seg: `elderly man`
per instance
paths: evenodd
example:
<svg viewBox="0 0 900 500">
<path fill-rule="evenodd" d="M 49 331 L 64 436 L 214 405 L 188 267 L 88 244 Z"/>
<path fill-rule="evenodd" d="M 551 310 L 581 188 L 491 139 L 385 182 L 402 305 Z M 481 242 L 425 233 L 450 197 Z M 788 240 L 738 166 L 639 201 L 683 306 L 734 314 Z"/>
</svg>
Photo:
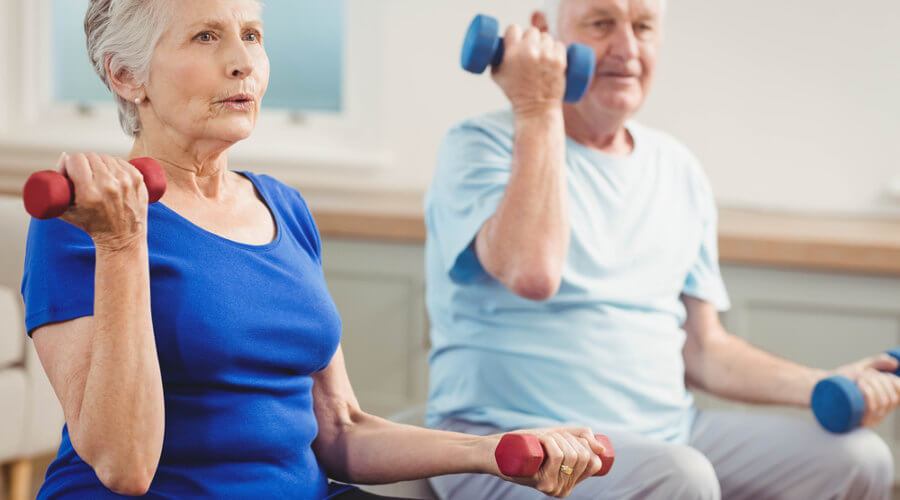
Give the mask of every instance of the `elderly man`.
<svg viewBox="0 0 900 500">
<path fill-rule="evenodd" d="M 877 355 L 825 373 L 765 353 L 725 331 L 716 314 L 730 306 L 718 266 L 716 209 L 709 184 L 695 156 L 671 136 L 628 120 L 641 107 L 654 75 L 661 38 L 663 6 L 661 0 L 555 0 L 533 15 L 531 28 L 510 27 L 505 35 L 506 57 L 493 76 L 510 101 L 512 109 L 464 121 L 449 132 L 442 147 L 434 182 L 426 198 L 428 306 L 433 324 L 428 425 L 442 429 L 485 435 L 498 430 L 574 423 L 610 436 L 618 456 L 609 476 L 588 479 L 573 489 L 571 498 L 684 498 L 887 499 L 893 482 L 892 452 L 870 429 L 832 436 L 810 422 L 781 417 L 697 410 L 686 384 L 735 401 L 807 407 L 815 383 L 837 372 L 857 381 L 868 403 L 863 426 L 875 425 L 898 404 L 898 378 L 883 372 L 897 368 L 894 359 Z M 441 498 L 542 498 L 540 493 L 487 476 L 455 475 L 431 479 Z M 592 46 L 598 56 L 595 80 L 580 104 L 563 104 L 565 45 L 576 41 Z"/>
</svg>

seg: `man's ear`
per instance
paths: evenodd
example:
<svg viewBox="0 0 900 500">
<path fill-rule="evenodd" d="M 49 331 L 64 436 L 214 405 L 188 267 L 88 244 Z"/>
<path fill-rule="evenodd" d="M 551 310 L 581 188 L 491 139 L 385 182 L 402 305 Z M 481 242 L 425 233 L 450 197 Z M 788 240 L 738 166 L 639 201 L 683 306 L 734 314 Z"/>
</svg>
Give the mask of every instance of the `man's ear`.
<svg viewBox="0 0 900 500">
<path fill-rule="evenodd" d="M 549 27 L 546 16 L 544 12 L 538 10 L 533 13 L 531 17 L 531 24 L 542 32 L 549 32 Z"/>
<path fill-rule="evenodd" d="M 113 73 L 110 66 L 111 58 L 107 58 L 105 62 L 105 68 L 110 86 L 113 91 L 124 99 L 133 102 L 135 98 L 145 98 L 143 85 L 138 83 L 130 71 L 121 68 L 118 72 Z"/>
</svg>

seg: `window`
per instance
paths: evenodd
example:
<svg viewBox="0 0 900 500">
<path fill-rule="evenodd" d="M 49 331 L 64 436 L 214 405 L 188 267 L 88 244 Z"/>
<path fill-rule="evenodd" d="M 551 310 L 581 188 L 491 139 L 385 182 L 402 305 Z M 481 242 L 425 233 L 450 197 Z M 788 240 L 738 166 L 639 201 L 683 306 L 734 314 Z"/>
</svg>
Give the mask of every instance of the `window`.
<svg viewBox="0 0 900 500">
<path fill-rule="evenodd" d="M 382 45 L 387 19 L 379 3 L 366 0 L 264 0 L 265 46 L 271 62 L 270 82 L 254 134 L 229 150 L 232 169 L 246 168 L 280 175 L 282 179 L 315 177 L 338 169 L 358 176 L 388 167 L 394 157 L 384 147 L 378 120 L 380 106 Z M 60 151 L 99 151 L 124 155 L 133 141 L 121 132 L 113 99 L 89 65 L 82 24 L 89 0 L 0 0 L 0 62 L 0 92 L 9 98 L 0 102 L 0 174 L 44 168 L 55 160 Z"/>
<path fill-rule="evenodd" d="M 263 21 L 266 27 L 265 44 L 272 68 L 268 90 L 262 104 L 264 108 L 296 111 L 341 112 L 342 93 L 344 0 L 267 0 L 263 12 Z M 112 105 L 112 97 L 93 70 L 87 55 L 83 23 L 89 0 L 52 0 L 52 6 L 53 100 L 77 103 L 84 107 L 100 103 Z"/>
</svg>

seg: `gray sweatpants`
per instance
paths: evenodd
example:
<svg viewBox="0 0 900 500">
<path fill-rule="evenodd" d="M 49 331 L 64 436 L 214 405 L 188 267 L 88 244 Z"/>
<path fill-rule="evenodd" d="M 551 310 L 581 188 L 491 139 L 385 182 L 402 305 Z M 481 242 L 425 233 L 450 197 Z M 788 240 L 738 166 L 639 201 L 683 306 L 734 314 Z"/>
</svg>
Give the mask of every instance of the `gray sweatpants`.
<svg viewBox="0 0 900 500">
<path fill-rule="evenodd" d="M 615 464 L 608 476 L 588 479 L 576 486 L 568 498 L 581 500 L 616 499 L 771 499 L 804 500 L 810 499 L 887 500 L 891 499 L 894 465 L 891 451 L 881 438 L 871 431 L 863 429 L 841 435 L 828 434 L 815 423 L 781 416 L 707 410 L 699 413 L 688 445 L 676 445 L 629 433 L 608 433 L 616 453 Z M 528 500 L 549 498 L 536 490 L 489 475 L 459 474 L 431 478 L 431 485 L 442 500 L 504 499 Z M 501 432 L 494 427 L 450 419 L 441 425 L 441 429 L 480 435 Z M 603 429 L 592 429 L 601 434 Z"/>
</svg>

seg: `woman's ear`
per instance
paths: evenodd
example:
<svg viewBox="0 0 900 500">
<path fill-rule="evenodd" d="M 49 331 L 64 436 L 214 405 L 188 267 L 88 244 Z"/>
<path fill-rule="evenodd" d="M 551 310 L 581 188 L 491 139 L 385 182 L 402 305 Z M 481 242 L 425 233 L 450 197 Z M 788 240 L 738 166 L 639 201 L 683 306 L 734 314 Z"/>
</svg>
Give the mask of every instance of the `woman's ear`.
<svg viewBox="0 0 900 500">
<path fill-rule="evenodd" d="M 105 64 L 105 68 L 108 80 L 113 91 L 124 99 L 128 101 L 134 102 L 136 98 L 143 99 L 144 95 L 143 85 L 138 83 L 130 71 L 124 68 L 113 74 L 110 64 L 112 58 L 106 58 Z"/>
<path fill-rule="evenodd" d="M 533 13 L 531 17 L 531 24 L 542 32 L 549 32 L 549 27 L 546 16 L 543 12 L 538 10 Z"/>
</svg>

